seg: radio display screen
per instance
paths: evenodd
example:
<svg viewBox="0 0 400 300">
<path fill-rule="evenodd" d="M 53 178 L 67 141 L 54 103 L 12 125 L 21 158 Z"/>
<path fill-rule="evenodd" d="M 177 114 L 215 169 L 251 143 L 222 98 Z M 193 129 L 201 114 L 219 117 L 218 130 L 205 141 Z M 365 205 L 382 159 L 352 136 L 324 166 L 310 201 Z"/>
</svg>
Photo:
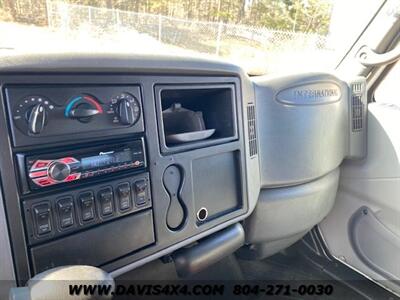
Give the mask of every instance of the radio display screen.
<svg viewBox="0 0 400 300">
<path fill-rule="evenodd" d="M 100 155 L 87 157 L 81 159 L 81 164 L 80 166 L 82 170 L 86 170 L 93 169 L 102 168 L 118 164 L 129 163 L 133 161 L 133 154 L 132 149 L 126 149 L 119 152 L 109 152 L 101 153 Z"/>
</svg>

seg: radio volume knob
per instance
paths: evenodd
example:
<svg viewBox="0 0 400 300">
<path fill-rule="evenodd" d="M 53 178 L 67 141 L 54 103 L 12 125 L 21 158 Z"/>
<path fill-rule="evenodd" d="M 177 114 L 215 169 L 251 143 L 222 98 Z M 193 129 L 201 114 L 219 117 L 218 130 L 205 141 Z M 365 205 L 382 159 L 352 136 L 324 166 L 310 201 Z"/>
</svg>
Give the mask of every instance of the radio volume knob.
<svg viewBox="0 0 400 300">
<path fill-rule="evenodd" d="M 51 164 L 48 169 L 48 173 L 49 177 L 50 177 L 56 181 L 62 181 L 64 180 L 70 175 L 71 171 L 70 167 L 68 164 L 58 161 L 56 161 Z"/>
</svg>

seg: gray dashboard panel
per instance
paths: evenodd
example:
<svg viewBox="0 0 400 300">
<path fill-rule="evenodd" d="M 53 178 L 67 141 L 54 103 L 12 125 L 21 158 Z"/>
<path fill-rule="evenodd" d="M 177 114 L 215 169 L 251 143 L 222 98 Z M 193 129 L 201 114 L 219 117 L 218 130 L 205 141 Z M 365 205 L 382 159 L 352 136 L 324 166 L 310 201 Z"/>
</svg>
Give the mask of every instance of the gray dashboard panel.
<svg viewBox="0 0 400 300">
<path fill-rule="evenodd" d="M 142 86 L 145 91 L 144 99 L 154 99 L 154 80 L 150 77 L 165 76 L 162 83 L 171 84 L 177 76 L 190 76 L 188 83 L 195 84 L 212 84 L 217 76 L 225 77 L 229 83 L 233 76 L 238 85 L 242 100 L 242 116 L 239 120 L 242 129 L 240 138 L 244 140 L 245 173 L 247 177 L 248 210 L 246 214 L 234 217 L 222 224 L 210 227 L 205 231 L 184 240 L 175 239 L 173 244 L 158 251 L 133 262 L 128 260 L 110 264 L 106 268 L 116 276 L 173 251 L 246 218 L 252 213 L 256 206 L 260 191 L 260 186 L 264 187 L 263 194 L 273 195 L 275 187 L 281 187 L 276 193 L 287 195 L 287 199 L 299 198 L 309 185 L 294 187 L 300 194 L 284 187 L 317 180 L 309 186 L 318 185 L 317 191 L 324 186 L 321 182 L 325 182 L 324 176 L 338 167 L 349 151 L 349 124 L 348 85 L 333 75 L 325 74 L 303 74 L 274 79 L 262 77 L 252 80 L 237 66 L 222 62 L 195 58 L 125 55 L 115 55 L 51 54 L 47 55 L 28 55 L 12 56 L 0 58 L 0 71 L 3 83 L 11 82 L 24 83 L 23 76 L 42 75 L 47 80 L 62 82 L 63 77 L 56 78 L 55 74 L 66 77 L 77 74 L 75 81 L 79 83 L 80 77 L 85 76 L 94 82 L 96 76 L 110 75 L 121 83 L 127 83 L 142 77 L 147 77 Z M 312 105 L 305 103 L 307 97 L 302 99 L 302 103 L 283 101 L 279 102 L 276 98 L 280 92 L 289 90 L 301 86 L 309 90 L 330 88 L 333 84 L 341 89 L 340 95 L 331 95 L 326 103 L 323 99 Z M 257 114 L 256 125 L 258 155 L 250 156 L 248 116 L 245 112 L 248 104 L 255 105 Z M 190 153 L 183 153 L 160 158 L 161 164 L 166 166 L 178 162 L 189 168 L 191 164 Z M 338 171 L 326 176 L 333 179 L 321 193 L 325 195 L 327 190 L 333 193 L 325 203 L 320 201 L 322 216 L 331 207 Z M 279 220 L 271 225 L 268 238 L 279 239 L 281 234 L 274 229 Z M 148 138 L 157 136 L 157 128 L 147 122 Z M 198 157 L 206 157 L 213 154 L 205 148 L 195 150 Z M 147 116 L 153 115 L 155 104 L 148 104 Z M 221 145 L 219 149 L 227 152 L 235 150 L 228 145 Z M 155 158 L 160 155 L 156 147 L 150 155 Z M 16 187 L 7 179 L 9 191 Z M 106 76 L 99 83 L 108 83 Z M 152 166 L 155 177 L 158 167 Z M 1 132 L 0 137 L 6 138 L 6 132 Z M 281 201 L 283 209 L 289 203 Z M 282 234 L 287 238 L 289 230 Z M 307 230 L 312 223 L 301 229 Z M 260 241 L 257 236 L 253 236 L 255 240 Z M 4 156 L 2 160 L 8 159 Z"/>
<path fill-rule="evenodd" d="M 74 72 L 82 74 L 85 73 L 117 73 L 154 74 L 161 75 L 165 74 L 172 75 L 176 74 L 183 75 L 195 74 L 198 75 L 236 75 L 240 74 L 247 77 L 241 68 L 233 64 L 218 60 L 204 59 L 186 56 L 158 55 L 138 55 L 103 53 L 19 53 L 0 56 L 0 73 L 5 73 L 9 74 L 14 73 L 69 73 Z"/>
<path fill-rule="evenodd" d="M 256 89 L 258 128 L 258 132 L 260 144 L 260 159 L 261 187 L 287 186 L 307 182 L 322 176 L 338 167 L 348 152 L 349 131 L 348 118 L 349 113 L 348 102 L 348 89 L 347 84 L 332 75 L 319 73 L 308 73 L 273 79 L 259 78 L 255 81 Z"/>
<path fill-rule="evenodd" d="M 246 224 L 250 230 L 246 231 L 246 240 L 251 243 L 259 243 L 287 238 L 301 232 L 307 231 L 322 220 L 332 208 L 334 202 L 339 181 L 339 167 L 333 171 L 322 177 L 314 181 L 299 185 L 288 187 L 265 189 L 261 191 L 258 205 L 252 216 L 246 220 Z"/>
<path fill-rule="evenodd" d="M 305 73 L 277 78 L 259 77 L 254 79 L 257 107 L 257 130 L 259 143 L 261 190 L 257 205 L 252 215 L 245 220 L 246 240 L 251 246 L 241 251 L 241 255 L 248 258 L 259 259 L 269 256 L 289 246 L 301 238 L 311 228 L 322 220 L 332 209 L 338 185 L 339 173 L 339 166 L 345 158 L 362 158 L 365 154 L 365 78 L 355 78 L 350 81 L 344 81 L 331 74 L 325 73 Z M 354 123 L 354 114 L 363 122 Z M 354 124 L 363 126 L 354 131 Z M 355 102 L 353 96 L 360 97 Z M 361 106 L 361 110 L 354 110 Z"/>
<path fill-rule="evenodd" d="M 83 77 L 87 83 L 108 84 L 107 76 L 112 76 L 112 82 L 130 83 L 138 78 L 145 78 L 142 88 L 146 90 L 145 98 L 150 100 L 154 97 L 151 77 L 165 76 L 163 83 L 169 83 L 173 76 L 190 76 L 189 83 L 194 84 L 214 84 L 217 76 L 227 81 L 232 81 L 227 77 L 234 77 L 238 87 L 238 94 L 242 100 L 242 116 L 238 120 L 242 128 L 240 132 L 240 139 L 245 142 L 248 138 L 248 126 L 246 108 L 248 103 L 255 104 L 254 86 L 249 78 L 239 67 L 226 63 L 215 61 L 192 58 L 162 57 L 156 56 L 114 55 L 51 54 L 47 55 L 19 55 L 0 58 L 0 71 L 2 84 L 12 83 L 26 84 L 28 78 L 31 83 L 38 83 L 42 80 L 53 83 L 62 83 L 64 79 L 75 77 L 72 81 L 78 83 Z M 222 224 L 215 226 L 211 223 L 205 227 L 205 231 L 181 241 L 176 237 L 172 246 L 158 245 L 161 250 L 153 254 L 147 250 L 145 258 L 137 260 L 133 263 L 127 259 L 105 266 L 105 270 L 112 271 L 114 276 L 120 274 L 181 247 L 237 222 L 249 216 L 256 205 L 259 192 L 259 164 L 257 155 L 250 157 L 249 146 L 246 142 L 243 146 L 244 170 L 248 186 L 247 191 L 248 206 L 245 214 L 239 216 L 232 214 L 232 218 Z M 162 158 L 162 165 L 167 165 L 177 160 L 185 165 L 190 166 L 190 153 L 183 153 Z M 10 197 L 9 201 L 17 201 L 15 178 L 3 179 Z M 8 168 L 12 168 L 9 150 L 1 158 L 2 165 Z M 146 127 L 148 138 L 156 136 L 156 127 L 147 123 Z M 212 155 L 215 150 L 200 149 L 196 150 L 198 157 Z M 232 151 L 232 147 L 227 144 L 219 146 L 219 151 Z M 4 130 L 0 130 L 0 138 L 8 139 L 8 133 Z M 154 111 L 154 103 L 151 103 L 147 111 Z M 6 129 L 5 120 L 2 116 L 0 122 Z M 17 216 L 18 210 L 13 208 L 12 215 Z M 18 226 L 12 230 L 22 231 Z M 16 245 L 23 247 L 20 240 Z M 153 152 L 153 158 L 160 153 Z M 0 112 L 4 117 L 4 111 Z M 4 110 L 3 105 L 0 108 Z M 8 147 L 7 143 L 4 148 Z"/>
</svg>

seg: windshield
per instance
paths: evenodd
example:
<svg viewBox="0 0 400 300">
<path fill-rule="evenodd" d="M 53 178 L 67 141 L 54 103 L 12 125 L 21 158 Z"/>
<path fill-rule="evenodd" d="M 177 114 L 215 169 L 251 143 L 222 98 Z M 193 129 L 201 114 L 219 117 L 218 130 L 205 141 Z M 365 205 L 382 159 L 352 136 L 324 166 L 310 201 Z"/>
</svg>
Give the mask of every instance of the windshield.
<svg viewBox="0 0 400 300">
<path fill-rule="evenodd" d="M 0 2 L 0 47 L 2 51 L 45 52 L 63 51 L 137 53 L 199 56 L 223 59 L 240 65 L 249 73 L 254 75 L 307 70 L 333 70 L 339 60 L 360 34 L 379 7 L 383 0 L 341 0 L 337 1 L 321 0 L 139 0 L 77 0 L 63 1 L 41 0 L 24 0 L 4 1 Z"/>
</svg>

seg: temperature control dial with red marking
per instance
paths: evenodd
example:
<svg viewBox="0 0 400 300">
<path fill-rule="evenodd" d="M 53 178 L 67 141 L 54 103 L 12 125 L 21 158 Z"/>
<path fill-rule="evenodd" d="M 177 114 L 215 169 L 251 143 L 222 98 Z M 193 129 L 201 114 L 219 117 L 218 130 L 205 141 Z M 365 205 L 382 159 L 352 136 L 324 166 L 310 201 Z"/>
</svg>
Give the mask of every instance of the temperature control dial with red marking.
<svg viewBox="0 0 400 300">
<path fill-rule="evenodd" d="M 93 116 L 100 114 L 103 114 L 103 109 L 101 105 L 98 100 L 94 97 L 89 95 L 84 95 L 80 96 L 76 96 L 71 99 L 65 109 L 64 114 L 66 118 L 76 119 L 81 122 L 86 123 L 90 122 Z"/>
</svg>

